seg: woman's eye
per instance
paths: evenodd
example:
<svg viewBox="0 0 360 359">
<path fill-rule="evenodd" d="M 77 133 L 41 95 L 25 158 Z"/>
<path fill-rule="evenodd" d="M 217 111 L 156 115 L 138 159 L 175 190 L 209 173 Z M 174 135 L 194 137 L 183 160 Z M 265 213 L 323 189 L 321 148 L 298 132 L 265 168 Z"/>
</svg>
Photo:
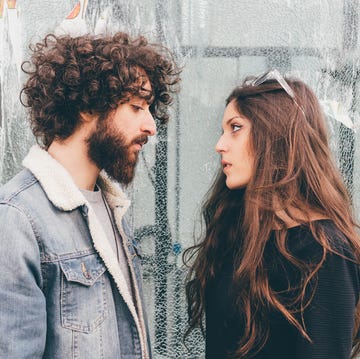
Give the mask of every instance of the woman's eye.
<svg viewBox="0 0 360 359">
<path fill-rule="evenodd" d="M 231 126 L 232 130 L 232 132 L 236 132 L 240 130 L 242 126 L 236 124 L 232 124 Z"/>
</svg>

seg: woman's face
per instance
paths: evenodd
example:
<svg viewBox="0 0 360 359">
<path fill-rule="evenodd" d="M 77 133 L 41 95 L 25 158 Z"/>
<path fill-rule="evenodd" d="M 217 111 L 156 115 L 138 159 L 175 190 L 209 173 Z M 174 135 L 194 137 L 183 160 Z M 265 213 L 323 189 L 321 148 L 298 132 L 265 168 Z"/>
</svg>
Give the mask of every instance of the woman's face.
<svg viewBox="0 0 360 359">
<path fill-rule="evenodd" d="M 221 155 L 223 171 L 226 176 L 226 184 L 229 189 L 238 189 L 246 187 L 253 175 L 254 165 L 254 157 L 250 142 L 251 130 L 252 125 L 249 119 L 240 114 L 237 109 L 235 103 L 235 99 L 228 104 L 225 110 L 222 123 L 223 133 L 217 143 L 215 149 Z"/>
</svg>

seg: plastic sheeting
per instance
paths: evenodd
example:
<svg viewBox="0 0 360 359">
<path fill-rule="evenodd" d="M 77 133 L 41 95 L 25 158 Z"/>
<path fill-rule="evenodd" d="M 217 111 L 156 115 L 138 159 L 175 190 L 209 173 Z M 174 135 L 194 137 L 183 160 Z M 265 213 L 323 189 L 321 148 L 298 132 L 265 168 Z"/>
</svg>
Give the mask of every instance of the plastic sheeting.
<svg viewBox="0 0 360 359">
<path fill-rule="evenodd" d="M 29 130 L 26 111 L 19 104 L 19 94 L 24 78 L 19 66 L 28 55 L 28 45 L 35 42 L 48 33 L 112 33 L 121 29 L 134 35 L 142 33 L 153 41 L 160 41 L 173 50 L 180 64 L 184 67 L 182 89 L 173 106 L 169 125 L 158 129 L 158 138 L 150 141 L 141 157 L 135 181 L 128 191 L 133 203 L 130 215 L 133 226 L 143 248 L 145 290 L 155 358 L 202 358 L 204 350 L 200 333 L 193 333 L 184 345 L 182 336 L 187 323 L 183 281 L 186 272 L 181 261 L 182 250 L 194 242 L 199 222 L 198 215 L 201 200 L 211 181 L 219 163 L 214 147 L 220 132 L 220 125 L 225 99 L 230 91 L 246 75 L 260 73 L 273 66 L 284 73 L 300 77 L 312 87 L 323 102 L 331 135 L 331 145 L 357 209 L 359 205 L 359 126 L 359 3 L 355 0 L 221 0 L 79 0 L 46 0 L 40 1 L 0 0 L 0 182 L 5 182 L 21 169 L 21 161 L 34 140 Z"/>
</svg>

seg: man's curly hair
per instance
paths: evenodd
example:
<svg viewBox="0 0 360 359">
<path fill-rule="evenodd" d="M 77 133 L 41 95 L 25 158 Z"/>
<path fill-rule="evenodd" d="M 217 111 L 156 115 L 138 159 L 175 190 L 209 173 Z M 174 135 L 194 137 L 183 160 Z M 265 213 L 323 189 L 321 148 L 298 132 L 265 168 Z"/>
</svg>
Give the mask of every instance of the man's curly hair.
<svg viewBox="0 0 360 359">
<path fill-rule="evenodd" d="M 172 101 L 171 94 L 177 91 L 180 71 L 175 62 L 169 50 L 159 44 L 151 44 L 143 37 L 131 38 L 128 34 L 119 32 L 112 36 L 105 36 L 86 35 L 78 37 L 47 35 L 44 40 L 31 47 L 32 53 L 31 60 L 22 63 L 22 69 L 29 77 L 21 92 L 22 98 L 24 94 L 25 100 L 21 99 L 23 105 L 30 108 L 30 118 L 32 130 L 36 138 L 42 142 L 47 149 L 54 139 L 65 139 L 71 135 L 80 122 L 80 112 L 85 112 L 98 114 L 100 118 L 106 118 L 110 111 L 117 108 L 119 104 L 127 101 L 131 95 L 136 95 L 153 101 L 150 108 L 154 117 L 164 123 L 169 119 L 165 109 Z M 152 93 L 148 94 L 142 89 L 148 77 L 151 84 Z"/>
</svg>

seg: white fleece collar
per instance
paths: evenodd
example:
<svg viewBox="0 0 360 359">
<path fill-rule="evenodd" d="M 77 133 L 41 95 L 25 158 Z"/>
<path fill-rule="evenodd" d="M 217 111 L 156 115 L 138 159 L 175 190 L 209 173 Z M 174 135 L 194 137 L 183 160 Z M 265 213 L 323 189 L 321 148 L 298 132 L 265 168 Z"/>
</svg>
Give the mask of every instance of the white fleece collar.
<svg viewBox="0 0 360 359">
<path fill-rule="evenodd" d="M 83 195 L 74 182 L 67 170 L 46 151 L 42 149 L 38 145 L 34 145 L 30 150 L 28 154 L 23 161 L 23 165 L 32 172 L 39 181 L 50 201 L 57 207 L 65 211 L 70 211 L 80 206 L 84 205 L 86 201 Z M 103 170 L 99 176 L 98 181 L 99 187 L 102 189 L 111 208 L 121 207 L 124 214 L 130 205 L 130 200 L 128 200 L 118 184 L 113 182 Z"/>
</svg>

